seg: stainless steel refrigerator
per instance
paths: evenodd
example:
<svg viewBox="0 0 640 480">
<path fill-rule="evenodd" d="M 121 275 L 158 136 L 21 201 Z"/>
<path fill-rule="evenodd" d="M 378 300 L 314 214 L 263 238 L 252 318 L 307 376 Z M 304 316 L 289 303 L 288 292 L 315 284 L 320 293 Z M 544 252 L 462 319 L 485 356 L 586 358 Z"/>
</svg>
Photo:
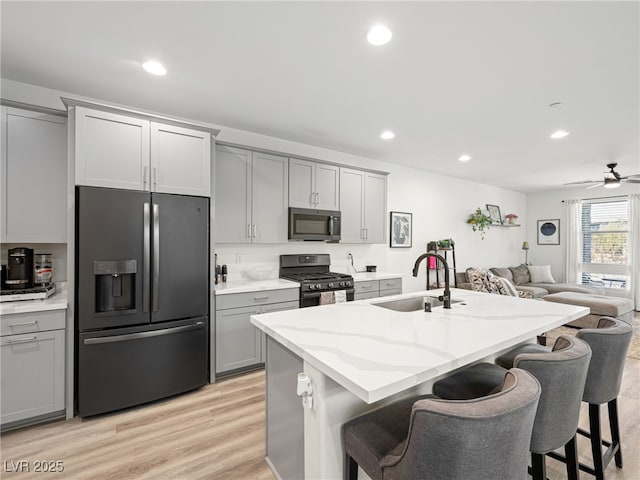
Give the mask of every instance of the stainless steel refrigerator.
<svg viewBox="0 0 640 480">
<path fill-rule="evenodd" d="M 79 416 L 89 416 L 141 404 L 197 388 L 207 383 L 208 373 L 209 287 L 209 198 L 91 187 L 76 187 L 76 259 L 75 286 L 76 360 L 76 411 Z"/>
</svg>

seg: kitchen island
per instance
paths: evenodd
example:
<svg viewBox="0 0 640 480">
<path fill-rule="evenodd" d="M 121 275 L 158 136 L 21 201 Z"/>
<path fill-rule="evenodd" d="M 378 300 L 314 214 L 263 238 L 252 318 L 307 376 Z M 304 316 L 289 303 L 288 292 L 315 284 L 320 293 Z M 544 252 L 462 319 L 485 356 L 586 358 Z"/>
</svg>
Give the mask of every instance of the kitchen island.
<svg viewBox="0 0 640 480">
<path fill-rule="evenodd" d="M 252 316 L 250 321 L 267 335 L 266 375 L 267 379 L 267 434 L 266 459 L 278 479 L 343 479 L 344 456 L 340 432 L 342 424 L 354 417 L 406 396 L 430 392 L 434 382 L 460 368 L 482 360 L 489 360 L 518 344 L 535 341 L 537 335 L 588 314 L 588 308 L 456 289 L 452 289 L 453 308 L 434 307 L 431 311 L 397 311 L 376 305 L 390 301 L 416 298 L 417 305 L 423 305 L 422 299 L 441 295 L 442 289 L 381 298 Z M 300 371 L 308 375 L 312 388 L 311 408 L 302 407 L 300 398 L 296 396 L 297 376 Z"/>
</svg>

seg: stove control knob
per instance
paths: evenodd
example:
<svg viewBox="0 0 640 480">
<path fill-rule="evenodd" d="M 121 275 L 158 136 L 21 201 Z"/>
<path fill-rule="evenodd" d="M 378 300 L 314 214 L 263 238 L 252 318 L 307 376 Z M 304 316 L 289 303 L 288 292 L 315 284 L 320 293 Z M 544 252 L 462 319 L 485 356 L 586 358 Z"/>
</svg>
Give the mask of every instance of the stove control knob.
<svg viewBox="0 0 640 480">
<path fill-rule="evenodd" d="M 328 287 L 330 288 L 334 288 L 334 283 L 328 283 Z"/>
<path fill-rule="evenodd" d="M 316 289 L 320 289 L 321 287 L 321 285 L 320 284 L 316 284 L 315 287 Z"/>
<path fill-rule="evenodd" d="M 313 290 L 317 287 L 313 284 L 310 284 L 309 286 L 309 290 Z"/>
<path fill-rule="evenodd" d="M 345 282 L 340 282 L 339 285 L 340 287 L 344 287 L 346 285 Z"/>
</svg>

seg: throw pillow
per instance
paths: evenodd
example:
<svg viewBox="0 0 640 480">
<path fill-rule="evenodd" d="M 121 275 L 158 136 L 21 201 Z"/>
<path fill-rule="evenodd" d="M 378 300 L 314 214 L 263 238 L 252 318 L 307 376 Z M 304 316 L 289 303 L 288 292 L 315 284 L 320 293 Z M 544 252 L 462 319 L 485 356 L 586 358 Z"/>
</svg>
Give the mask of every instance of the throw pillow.
<svg viewBox="0 0 640 480">
<path fill-rule="evenodd" d="M 492 274 L 486 270 L 479 268 L 475 267 L 471 267 L 466 270 L 467 279 L 468 278 L 471 285 L 471 290 L 488 293 L 497 293 L 496 288 L 493 283 L 489 280 L 489 276 L 492 276 Z"/>
<path fill-rule="evenodd" d="M 513 277 L 513 283 L 516 285 L 521 285 L 531 282 L 530 278 L 529 271 L 526 265 L 522 264 L 517 267 L 509 267 Z"/>
<path fill-rule="evenodd" d="M 555 283 L 555 279 L 553 277 L 551 273 L 550 265 L 544 265 L 540 266 L 530 266 L 528 267 L 531 279 L 531 283 Z"/>
<path fill-rule="evenodd" d="M 491 268 L 490 271 L 494 274 L 500 277 L 506 278 L 507 280 L 511 281 L 513 280 L 513 276 L 511 270 L 508 268 Z"/>
<path fill-rule="evenodd" d="M 518 292 L 513 284 L 507 279 L 503 277 L 497 276 L 492 276 L 491 279 L 495 285 L 497 290 L 499 294 L 504 295 L 510 296 L 517 297 L 519 296 Z"/>
</svg>

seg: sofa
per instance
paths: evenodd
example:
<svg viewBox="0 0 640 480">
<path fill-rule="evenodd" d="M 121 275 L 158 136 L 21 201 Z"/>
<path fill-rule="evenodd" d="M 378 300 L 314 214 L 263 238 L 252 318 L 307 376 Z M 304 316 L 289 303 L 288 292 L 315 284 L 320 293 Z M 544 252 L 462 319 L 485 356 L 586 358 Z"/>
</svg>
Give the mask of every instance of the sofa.
<svg viewBox="0 0 640 480">
<path fill-rule="evenodd" d="M 522 264 L 515 267 L 493 267 L 488 269 L 492 274 L 506 279 L 515 286 L 516 290 L 520 292 L 528 292 L 532 298 L 540 298 L 550 294 L 565 292 L 570 292 L 600 295 L 605 295 L 604 288 L 595 286 L 585 286 L 573 283 L 557 283 L 551 274 L 550 266 L 529 266 Z M 467 270 L 456 274 L 458 288 L 473 289 L 467 272 L 472 269 Z"/>
</svg>

